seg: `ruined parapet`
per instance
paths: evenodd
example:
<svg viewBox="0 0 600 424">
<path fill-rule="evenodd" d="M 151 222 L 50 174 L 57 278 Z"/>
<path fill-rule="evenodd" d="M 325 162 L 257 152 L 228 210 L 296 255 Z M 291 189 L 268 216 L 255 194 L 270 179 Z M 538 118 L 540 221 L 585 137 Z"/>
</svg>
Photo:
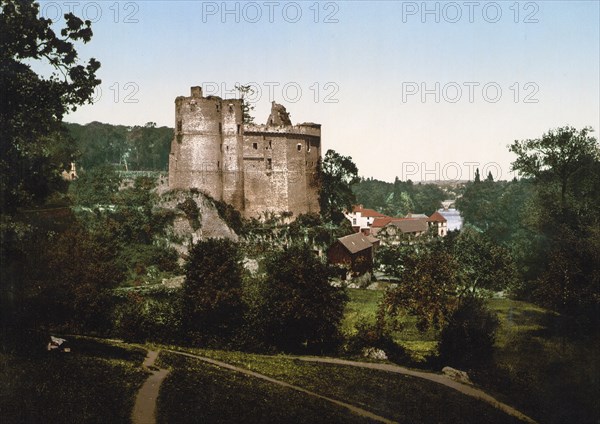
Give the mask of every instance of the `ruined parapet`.
<svg viewBox="0 0 600 424">
<path fill-rule="evenodd" d="M 291 126 L 292 124 L 290 119 L 289 114 L 284 106 L 280 104 L 278 104 L 274 101 L 272 101 L 271 112 L 268 118 L 267 123 L 268 126 Z"/>
</svg>

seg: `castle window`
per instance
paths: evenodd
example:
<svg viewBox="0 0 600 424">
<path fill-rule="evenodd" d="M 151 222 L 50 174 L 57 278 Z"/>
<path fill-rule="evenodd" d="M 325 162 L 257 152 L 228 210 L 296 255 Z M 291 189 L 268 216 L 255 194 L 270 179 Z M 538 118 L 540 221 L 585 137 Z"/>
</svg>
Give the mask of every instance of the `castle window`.
<svg viewBox="0 0 600 424">
<path fill-rule="evenodd" d="M 237 134 L 239 135 L 241 131 L 241 124 L 237 124 Z"/>
<path fill-rule="evenodd" d="M 221 168 L 220 167 L 220 161 L 217 161 L 217 169 Z"/>
<path fill-rule="evenodd" d="M 223 149 L 223 145 L 221 142 L 220 146 L 220 150 L 222 153 Z"/>
<path fill-rule="evenodd" d="M 271 158 L 267 158 L 266 167 L 267 170 L 271 170 L 272 168 L 272 160 Z"/>
<path fill-rule="evenodd" d="M 229 150 L 229 146 L 226 146 L 226 150 L 228 151 Z"/>
<path fill-rule="evenodd" d="M 219 123 L 219 133 L 222 133 L 222 123 Z"/>
<path fill-rule="evenodd" d="M 229 113 L 233 113 L 234 109 L 233 108 L 233 104 L 231 103 L 230 102 L 228 106 L 229 108 Z"/>
<path fill-rule="evenodd" d="M 179 120 L 177 122 L 177 130 L 178 132 L 182 132 L 182 122 L 183 121 Z"/>
<path fill-rule="evenodd" d="M 254 150 L 257 150 L 258 148 L 258 143 L 252 143 L 252 146 Z"/>
<path fill-rule="evenodd" d="M 269 145 L 269 149 L 272 149 L 272 142 L 270 139 L 268 143 Z"/>
<path fill-rule="evenodd" d="M 311 150 L 310 144 L 307 140 L 306 144 L 307 152 L 310 152 Z"/>
<path fill-rule="evenodd" d="M 299 142 L 297 145 L 297 151 L 301 151 L 302 150 L 302 146 Z"/>
<path fill-rule="evenodd" d="M 216 107 L 217 112 L 221 111 L 220 110 L 220 104 L 218 103 L 217 102 Z"/>
</svg>

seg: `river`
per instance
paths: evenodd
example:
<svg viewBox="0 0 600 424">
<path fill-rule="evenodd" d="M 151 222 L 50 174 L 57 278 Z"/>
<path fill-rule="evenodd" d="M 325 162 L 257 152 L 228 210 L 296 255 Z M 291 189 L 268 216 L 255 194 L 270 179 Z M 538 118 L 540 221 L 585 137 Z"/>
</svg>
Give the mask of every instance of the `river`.
<svg viewBox="0 0 600 424">
<path fill-rule="evenodd" d="M 451 208 L 445 211 L 443 208 L 437 211 L 446 218 L 448 222 L 448 231 L 456 230 L 460 230 L 462 226 L 463 222 L 463 218 L 461 217 L 460 212 L 456 209 Z"/>
</svg>

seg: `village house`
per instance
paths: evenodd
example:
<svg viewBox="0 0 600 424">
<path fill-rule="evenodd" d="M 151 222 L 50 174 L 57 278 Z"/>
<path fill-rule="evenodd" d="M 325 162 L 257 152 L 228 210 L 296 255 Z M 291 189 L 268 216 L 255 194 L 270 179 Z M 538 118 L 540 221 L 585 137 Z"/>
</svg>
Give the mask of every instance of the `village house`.
<svg viewBox="0 0 600 424">
<path fill-rule="evenodd" d="M 427 219 L 430 227 L 436 227 L 438 236 L 445 237 L 448 233 L 448 223 L 446 218 L 440 213 L 437 211 Z"/>
<path fill-rule="evenodd" d="M 378 244 L 379 240 L 373 237 L 364 235 L 360 232 L 343 237 L 337 239 L 327 251 L 327 255 L 329 263 L 334 264 L 341 265 L 347 268 L 351 276 L 358 276 L 372 271 L 374 255 L 374 244 Z"/>
<path fill-rule="evenodd" d="M 371 233 L 370 230 L 373 223 L 377 218 L 386 218 L 386 216 L 372 209 L 364 208 L 363 205 L 355 205 L 352 210 L 352 212 L 348 212 L 344 213 L 345 217 L 349 220 L 355 232 L 361 232 L 367 235 Z"/>
</svg>

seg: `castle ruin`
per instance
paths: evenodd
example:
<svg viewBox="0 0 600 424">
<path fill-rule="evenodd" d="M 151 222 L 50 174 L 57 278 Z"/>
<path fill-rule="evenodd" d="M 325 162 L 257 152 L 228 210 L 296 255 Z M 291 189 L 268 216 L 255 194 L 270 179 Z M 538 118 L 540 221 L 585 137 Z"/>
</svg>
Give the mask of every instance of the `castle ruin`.
<svg viewBox="0 0 600 424">
<path fill-rule="evenodd" d="M 302 213 L 319 212 L 319 162 L 321 157 L 320 124 L 308 123 L 293 125 L 285 108 L 273 101 L 270 115 L 265 125 L 248 125 L 243 122 L 243 99 L 224 99 L 214 96 L 203 97 L 201 87 L 192 87 L 190 97 L 178 96 L 175 101 L 176 114 L 175 131 L 169 158 L 169 189 L 188 189 L 195 188 L 217 199 L 231 204 L 247 218 L 258 217 L 267 212 L 279 213 L 291 212 L 295 218 Z"/>
</svg>

